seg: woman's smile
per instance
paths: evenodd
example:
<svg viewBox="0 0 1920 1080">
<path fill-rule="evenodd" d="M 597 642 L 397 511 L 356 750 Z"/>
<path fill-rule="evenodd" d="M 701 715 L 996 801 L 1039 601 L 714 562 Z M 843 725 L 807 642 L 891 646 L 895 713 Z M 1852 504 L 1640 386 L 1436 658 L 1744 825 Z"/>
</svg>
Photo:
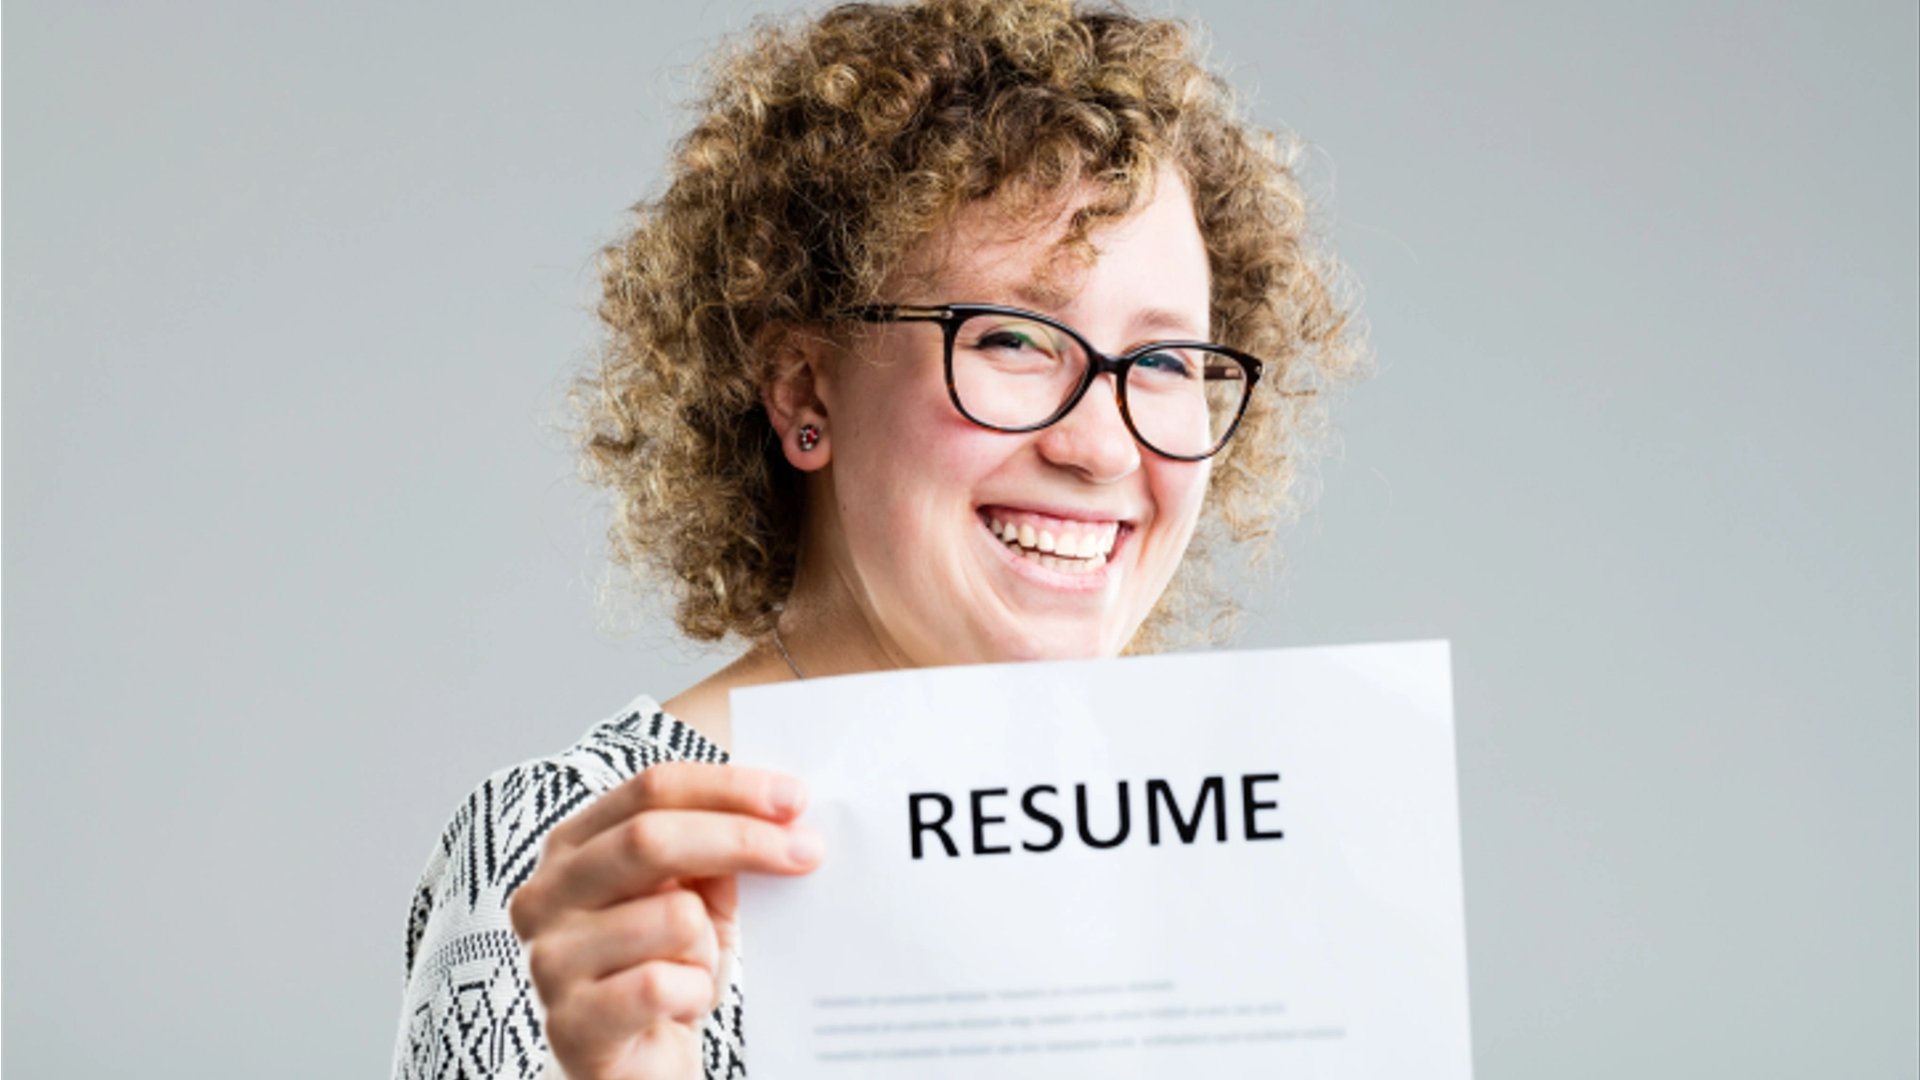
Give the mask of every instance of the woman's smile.
<svg viewBox="0 0 1920 1080">
<path fill-rule="evenodd" d="M 998 546 L 1037 581 L 1050 586 L 1078 589 L 1105 585 L 1116 548 L 1132 527 L 1119 518 L 1094 512 L 1083 513 L 1034 510 L 995 505 L 980 507 L 976 514 Z M 1033 568 L 1046 573 L 1031 574 Z"/>
</svg>

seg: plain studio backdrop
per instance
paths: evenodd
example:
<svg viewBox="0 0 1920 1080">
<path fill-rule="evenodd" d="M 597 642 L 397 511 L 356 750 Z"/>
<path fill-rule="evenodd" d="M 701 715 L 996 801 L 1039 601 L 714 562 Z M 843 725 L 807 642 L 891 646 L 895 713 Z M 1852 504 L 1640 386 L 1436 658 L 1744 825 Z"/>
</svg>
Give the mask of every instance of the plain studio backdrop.
<svg viewBox="0 0 1920 1080">
<path fill-rule="evenodd" d="M 596 608 L 603 519 L 556 431 L 566 379 L 592 347 L 593 254 L 657 181 L 695 58 L 768 6 L 731 2 L 444 6 L 289 2 L 137 4 L 13 0 L 4 20 L 5 1062 L 15 1078 L 382 1076 L 396 1026 L 407 900 L 444 820 L 489 771 L 556 749 L 642 691 L 666 697 L 723 659 L 678 645 L 657 616 L 620 637 Z M 1287 533 L 1285 571 L 1253 593 L 1248 647 L 1443 636 L 1454 640 L 1474 1042 L 1480 1077 L 1913 1077 L 1917 1070 L 1916 547 L 1916 12 L 1913 4 L 1217 3 L 1193 7 L 1259 118 L 1304 134 L 1339 247 L 1365 291 L 1379 372 L 1345 399 L 1319 506 Z"/>
</svg>

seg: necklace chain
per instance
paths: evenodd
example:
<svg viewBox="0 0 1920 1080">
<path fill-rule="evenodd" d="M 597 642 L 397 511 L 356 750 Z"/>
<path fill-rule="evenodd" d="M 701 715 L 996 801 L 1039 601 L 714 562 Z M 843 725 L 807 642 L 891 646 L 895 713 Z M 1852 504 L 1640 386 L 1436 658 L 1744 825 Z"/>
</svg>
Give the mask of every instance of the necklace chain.
<svg viewBox="0 0 1920 1080">
<path fill-rule="evenodd" d="M 804 679 L 805 677 L 801 670 L 788 651 L 781 637 L 777 624 L 772 629 L 772 637 L 777 649 L 784 660 L 793 673 L 796 679 Z"/>
</svg>

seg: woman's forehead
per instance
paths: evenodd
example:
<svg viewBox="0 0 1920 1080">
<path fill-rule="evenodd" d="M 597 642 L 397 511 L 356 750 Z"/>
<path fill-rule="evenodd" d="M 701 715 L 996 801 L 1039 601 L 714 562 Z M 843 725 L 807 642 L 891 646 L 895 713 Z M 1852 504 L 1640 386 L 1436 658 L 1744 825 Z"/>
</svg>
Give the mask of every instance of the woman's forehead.
<svg viewBox="0 0 1920 1080">
<path fill-rule="evenodd" d="M 1035 306 L 1057 307 L 1069 301 L 1086 273 L 1087 255 L 1065 241 L 1081 199 L 1065 207 L 1017 216 L 992 200 L 983 200 L 964 207 L 909 250 L 896 279 L 908 288 L 990 290 L 1005 298 L 1032 301 Z"/>
<path fill-rule="evenodd" d="M 1073 235 L 1074 214 L 1098 193 L 1089 190 L 1056 200 L 1042 210 L 1020 214 L 989 199 L 966 206 L 912 249 L 884 292 L 889 303 L 993 302 L 1055 314 L 1071 307 L 1086 289 L 1105 253 L 1154 218 L 1164 225 L 1169 213 L 1184 216 L 1183 228 L 1197 241 L 1199 236 L 1182 178 L 1170 171 L 1163 176 L 1152 201 L 1126 217 L 1099 223 L 1083 237 Z M 1176 295 L 1157 295 L 1153 322 L 1174 329 L 1204 332 L 1207 277 L 1202 243 L 1197 268 L 1201 325 L 1180 311 Z"/>
<path fill-rule="evenodd" d="M 947 262 L 944 273 L 934 275 L 928 283 L 937 291 L 977 301 L 1001 303 L 1045 312 L 1056 311 L 1070 306 L 1083 290 L 1091 268 L 1088 258 L 1064 244 L 1034 245 L 1038 250 L 1021 250 L 1001 259 L 964 259 Z"/>
</svg>

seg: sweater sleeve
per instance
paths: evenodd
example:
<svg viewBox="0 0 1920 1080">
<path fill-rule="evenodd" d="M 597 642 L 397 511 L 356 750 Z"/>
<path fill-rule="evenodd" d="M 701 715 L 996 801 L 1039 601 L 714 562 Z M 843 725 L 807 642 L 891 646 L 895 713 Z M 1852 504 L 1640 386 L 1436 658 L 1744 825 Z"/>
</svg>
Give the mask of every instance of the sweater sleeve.
<svg viewBox="0 0 1920 1080">
<path fill-rule="evenodd" d="M 531 874 L 550 829 L 623 780 L 662 760 L 725 761 L 725 754 L 644 700 L 597 728 L 568 752 L 495 773 L 466 799 L 443 832 L 414 893 L 406 931 L 403 1004 L 391 1075 L 397 1080 L 562 1080 L 552 1063 L 543 1031 L 544 1015 L 526 968 L 525 952 L 511 928 L 507 910 L 511 895 Z M 721 1005 L 702 1025 L 704 1071 L 709 1080 L 745 1080 L 738 957 L 732 957 L 732 979 Z"/>
</svg>

